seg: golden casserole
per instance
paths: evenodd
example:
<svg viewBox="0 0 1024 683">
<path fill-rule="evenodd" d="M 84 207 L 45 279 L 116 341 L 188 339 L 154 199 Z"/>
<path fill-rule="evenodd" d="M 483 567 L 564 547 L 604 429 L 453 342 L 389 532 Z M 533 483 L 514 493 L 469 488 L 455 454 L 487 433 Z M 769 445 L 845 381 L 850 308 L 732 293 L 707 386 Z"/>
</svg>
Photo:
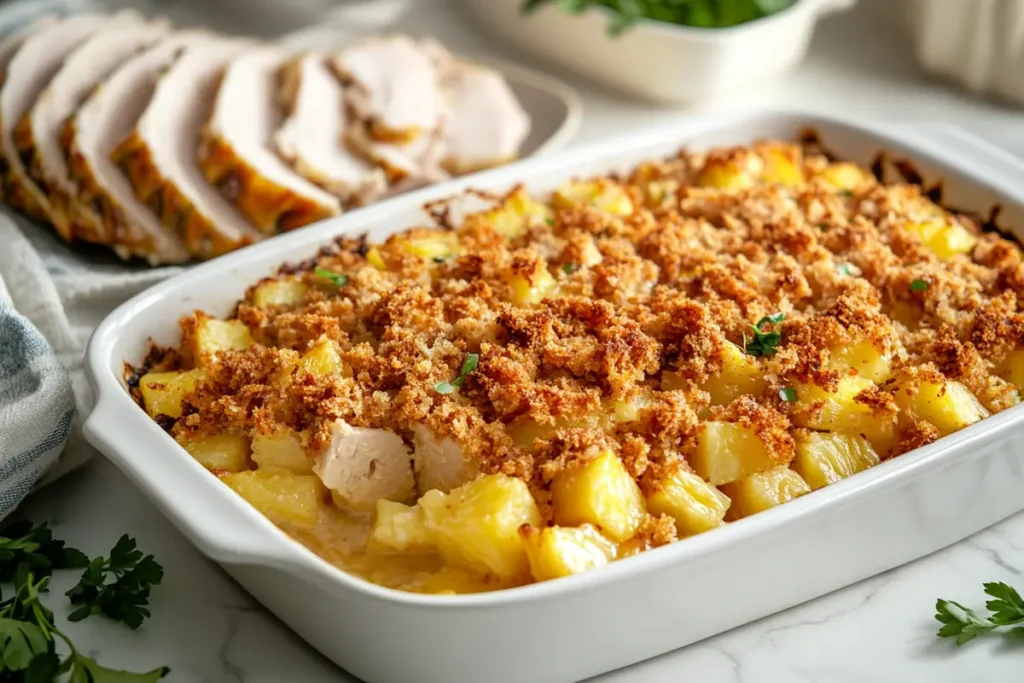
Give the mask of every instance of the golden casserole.
<svg viewBox="0 0 1024 683">
<path fill-rule="evenodd" d="M 252 286 L 227 321 L 198 312 L 181 320 L 182 340 L 176 349 L 156 349 L 128 381 L 138 401 L 202 465 L 296 539 L 334 564 L 382 585 L 425 593 L 465 593 L 498 589 L 566 576 L 721 526 L 794 499 L 942 437 L 1017 403 L 1024 384 L 1024 321 L 1017 295 L 1024 290 L 1021 248 L 971 219 L 939 207 L 915 184 L 882 184 L 868 171 L 794 144 L 765 142 L 644 163 L 624 176 L 573 180 L 543 199 L 515 189 L 457 226 L 417 227 L 375 244 L 343 237 L 313 258 Z"/>
</svg>

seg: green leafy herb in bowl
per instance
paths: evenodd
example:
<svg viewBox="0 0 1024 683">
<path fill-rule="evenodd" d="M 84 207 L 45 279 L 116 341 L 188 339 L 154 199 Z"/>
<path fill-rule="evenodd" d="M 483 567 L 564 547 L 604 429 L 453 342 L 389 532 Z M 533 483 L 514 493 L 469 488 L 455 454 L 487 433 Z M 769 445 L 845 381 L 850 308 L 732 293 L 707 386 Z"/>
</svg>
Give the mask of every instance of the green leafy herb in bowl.
<svg viewBox="0 0 1024 683">
<path fill-rule="evenodd" d="M 610 13 L 609 34 L 618 35 L 640 20 L 645 19 L 686 26 L 705 28 L 725 28 L 749 22 L 788 9 L 797 0 L 524 0 L 523 11 L 532 11 L 543 5 L 554 4 L 567 13 L 576 14 L 581 13 L 593 7 L 603 7 Z"/>
</svg>

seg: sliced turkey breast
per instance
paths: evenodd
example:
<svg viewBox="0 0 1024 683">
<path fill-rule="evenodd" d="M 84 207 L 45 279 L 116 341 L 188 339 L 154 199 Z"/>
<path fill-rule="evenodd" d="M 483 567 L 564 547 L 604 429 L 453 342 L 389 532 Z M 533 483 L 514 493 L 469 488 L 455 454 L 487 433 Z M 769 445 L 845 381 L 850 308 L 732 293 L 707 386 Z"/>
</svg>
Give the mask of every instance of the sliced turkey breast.
<svg viewBox="0 0 1024 683">
<path fill-rule="evenodd" d="M 47 197 L 28 175 L 26 164 L 32 162 L 31 147 L 32 139 L 29 112 L 38 97 L 60 67 L 65 57 L 87 38 L 99 30 L 110 21 L 111 17 L 89 14 L 83 14 L 69 17 L 46 26 L 26 38 L 9 62 L 3 85 L 0 89 L 0 141 L 8 167 L 6 179 L 5 198 L 8 203 L 35 217 L 49 219 L 53 209 Z"/>
<path fill-rule="evenodd" d="M 345 108 L 342 85 L 327 66 L 324 55 L 314 53 L 289 61 L 279 74 L 279 102 L 288 115 L 274 137 L 277 151 L 301 175 L 339 197 L 346 206 L 361 206 L 376 200 L 387 191 L 387 179 L 380 169 L 357 156 L 341 143 L 348 118 Z"/>
<path fill-rule="evenodd" d="M 69 174 L 61 137 L 67 119 L 96 86 L 117 66 L 169 31 L 170 27 L 166 21 L 147 22 L 138 14 L 124 13 L 111 19 L 109 23 L 89 37 L 70 53 L 47 87 L 39 96 L 29 115 L 29 128 L 26 148 L 22 150 L 23 157 L 32 157 L 26 169 L 38 187 L 47 195 L 51 205 L 50 218 L 59 233 L 67 238 L 78 237 L 94 242 L 107 243 L 102 216 L 88 206 L 77 202 L 77 192 Z"/>
<path fill-rule="evenodd" d="M 452 174 L 464 174 L 505 163 L 515 158 L 530 129 L 530 120 L 502 75 L 494 70 L 456 61 L 445 73 L 443 83 L 451 107 L 444 123 L 445 156 L 442 162 L 443 167 Z"/>
<path fill-rule="evenodd" d="M 339 419 L 332 427 L 331 443 L 316 458 L 313 470 L 331 491 L 335 500 L 355 510 L 370 509 L 381 499 L 403 502 L 409 500 L 414 494 L 414 481 L 409 451 L 401 437 L 391 432 L 379 429 L 356 428 Z"/>
<path fill-rule="evenodd" d="M 413 437 L 413 465 L 418 492 L 422 494 L 434 488 L 446 493 L 454 488 L 474 479 L 480 474 L 478 468 L 464 456 L 460 447 L 450 438 L 438 438 L 427 426 L 419 425 L 414 428 Z"/>
<path fill-rule="evenodd" d="M 149 49 L 129 59 L 92 93 L 66 124 L 64 136 L 70 175 L 77 186 L 79 201 L 100 215 L 106 228 L 106 238 L 123 258 L 137 256 L 145 258 L 153 264 L 185 262 L 191 257 L 183 241 L 174 230 L 162 224 L 158 216 L 134 196 L 132 186 L 110 159 L 115 146 L 131 133 L 151 99 L 160 73 L 167 69 L 183 51 L 197 42 L 211 39 L 211 34 L 198 31 L 173 34 L 161 40 Z"/>
<path fill-rule="evenodd" d="M 333 57 L 332 64 L 348 87 L 346 92 L 349 104 L 357 117 L 365 122 L 366 134 L 371 140 L 383 142 L 409 143 L 438 128 L 444 115 L 444 101 L 440 89 L 438 68 L 432 53 L 407 36 L 390 36 L 369 39 L 344 50 Z"/>
<path fill-rule="evenodd" d="M 212 258 L 259 240 L 262 236 L 204 177 L 198 165 L 197 156 L 201 129 L 215 99 L 220 74 L 230 60 L 254 46 L 252 42 L 219 38 L 190 45 L 160 77 L 152 97 L 134 129 L 111 153 L 112 160 L 127 176 L 137 197 L 156 213 L 164 224 L 177 232 L 192 255 L 201 258 Z"/>
<path fill-rule="evenodd" d="M 260 230 L 270 235 L 299 227 L 340 213 L 341 206 L 338 198 L 299 175 L 272 151 L 272 136 L 281 124 L 281 115 L 276 102 L 277 73 L 290 56 L 284 49 L 276 47 L 259 47 L 235 57 L 225 69 L 209 120 L 203 131 L 198 160 L 205 177 Z"/>
<path fill-rule="evenodd" d="M 390 183 L 394 184 L 392 192 L 402 191 L 428 184 L 439 182 L 449 177 L 440 164 L 444 153 L 443 138 L 439 128 L 422 134 L 410 142 L 383 142 L 373 139 L 366 122 L 358 120 L 350 123 L 345 133 L 345 144 L 361 157 L 383 169 Z"/>
</svg>

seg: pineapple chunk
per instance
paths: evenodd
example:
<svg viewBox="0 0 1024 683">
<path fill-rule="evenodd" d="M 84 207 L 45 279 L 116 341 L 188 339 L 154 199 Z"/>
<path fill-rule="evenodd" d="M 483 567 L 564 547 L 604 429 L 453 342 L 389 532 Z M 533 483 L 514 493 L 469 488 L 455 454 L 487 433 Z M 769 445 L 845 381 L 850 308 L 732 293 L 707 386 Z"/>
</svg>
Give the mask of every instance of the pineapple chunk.
<svg viewBox="0 0 1024 683">
<path fill-rule="evenodd" d="M 1024 391 L 1024 350 L 1013 350 L 1000 365 L 998 369 L 998 374 L 1012 384 L 1019 390 Z"/>
<path fill-rule="evenodd" d="M 433 489 L 421 497 L 419 504 L 423 511 L 427 529 L 445 560 L 450 563 L 494 576 L 502 580 L 514 580 L 528 575 L 528 561 L 517 529 L 524 524 L 536 526 L 540 525 L 540 513 L 525 483 L 518 479 L 499 474 L 484 476 L 456 488 L 448 494 Z"/>
<path fill-rule="evenodd" d="M 408 506 L 381 498 L 376 504 L 376 517 L 371 531 L 370 548 L 402 552 L 428 552 L 435 548 L 429 532 L 426 526 L 423 511 L 419 506 Z"/>
<path fill-rule="evenodd" d="M 263 308 L 273 306 L 290 306 L 299 304 L 305 301 L 308 289 L 304 283 L 294 280 L 269 280 L 256 286 L 252 294 L 253 305 Z"/>
<path fill-rule="evenodd" d="M 796 472 L 785 466 L 780 466 L 768 470 L 750 475 L 735 482 L 723 486 L 723 492 L 733 501 L 726 518 L 730 521 L 743 518 L 779 505 L 810 492 L 811 488 Z"/>
<path fill-rule="evenodd" d="M 958 382 L 948 381 L 944 383 L 925 381 L 912 381 L 903 383 L 897 387 L 894 396 L 897 405 L 914 419 L 927 421 L 936 427 L 943 437 L 989 416 L 989 412 L 967 388 Z"/>
<path fill-rule="evenodd" d="M 624 541 L 635 534 L 645 516 L 645 504 L 641 491 L 620 460 L 612 451 L 606 451 L 583 466 L 560 473 L 555 478 L 551 485 L 555 522 L 563 526 L 577 526 L 588 523 L 593 524 L 614 541 Z"/>
<path fill-rule="evenodd" d="M 311 526 L 317 523 L 321 510 L 324 505 L 325 490 L 319 479 L 312 475 L 292 475 L 250 470 L 221 476 L 221 480 L 272 521 L 276 523 L 288 523 L 305 526 Z"/>
<path fill-rule="evenodd" d="M 814 384 L 800 384 L 795 386 L 799 405 L 806 408 L 820 403 L 821 409 L 793 415 L 793 421 L 798 426 L 821 431 L 831 431 L 865 436 L 878 453 L 886 453 L 896 441 L 896 421 L 877 418 L 870 407 L 854 399 L 861 392 L 875 387 L 869 378 L 858 376 L 844 376 L 835 392 L 830 392 Z"/>
<path fill-rule="evenodd" d="M 569 209 L 581 205 L 588 205 L 606 213 L 618 216 L 626 216 L 634 213 L 634 205 L 625 189 L 621 185 L 606 179 L 599 179 L 594 181 L 572 181 L 559 188 L 554 194 L 553 203 L 557 208 Z"/>
<path fill-rule="evenodd" d="M 235 350 L 246 350 L 252 343 L 252 339 L 248 329 L 244 323 L 238 320 L 221 320 L 210 318 L 204 318 L 197 321 L 194 340 L 193 356 L 201 366 L 220 351 Z"/>
<path fill-rule="evenodd" d="M 541 529 L 526 526 L 521 530 L 532 576 L 538 582 L 562 577 L 581 572 L 607 564 L 614 559 L 617 551 L 615 543 L 602 536 L 593 526 L 588 524 L 578 527 L 548 527 Z"/>
<path fill-rule="evenodd" d="M 839 190 L 854 190 L 866 183 L 867 177 L 864 171 L 854 163 L 846 162 L 840 162 L 831 164 L 819 172 L 818 176 Z"/>
<path fill-rule="evenodd" d="M 767 384 L 755 360 L 730 341 L 722 344 L 722 369 L 718 375 L 707 380 L 700 388 L 710 394 L 712 405 L 726 405 L 742 395 L 757 395 L 763 392 Z"/>
<path fill-rule="evenodd" d="M 705 425 L 690 463 L 700 477 L 715 486 L 719 486 L 772 467 L 777 464 L 765 445 L 753 429 L 728 422 L 708 421 Z"/>
<path fill-rule="evenodd" d="M 488 211 L 467 216 L 466 223 L 481 221 L 488 224 L 497 232 L 507 238 L 514 239 L 526 233 L 533 225 L 551 220 L 553 215 L 551 209 L 545 205 L 532 199 L 524 190 L 520 188 L 513 192 L 497 207 Z"/>
<path fill-rule="evenodd" d="M 430 261 L 436 258 L 446 259 L 459 254 L 459 245 L 455 236 L 449 233 L 445 233 L 432 236 L 401 240 L 400 245 L 401 250 L 406 254 Z"/>
<path fill-rule="evenodd" d="M 155 418 L 160 414 L 175 418 L 181 417 L 182 412 L 182 402 L 185 396 L 192 392 L 203 381 L 205 373 L 201 368 L 182 372 L 166 372 L 148 373 L 140 378 L 139 384 L 145 408 L 149 415 Z"/>
<path fill-rule="evenodd" d="M 517 273 L 510 276 L 508 281 L 512 291 L 511 296 L 513 303 L 520 306 L 528 306 L 538 303 L 544 299 L 555 296 L 558 289 L 558 283 L 547 269 L 545 264 L 541 259 L 532 275 L 528 277 Z"/>
<path fill-rule="evenodd" d="M 238 434 L 225 433 L 221 434 L 196 436 L 180 441 L 181 445 L 201 464 L 212 471 L 231 472 L 239 472 L 249 469 L 250 442 L 248 438 Z"/>
<path fill-rule="evenodd" d="M 884 354 L 868 341 L 863 341 L 856 344 L 832 351 L 831 365 L 835 370 L 844 371 L 851 369 L 856 370 L 858 375 L 876 384 L 880 384 L 888 380 L 892 373 L 890 354 Z"/>
<path fill-rule="evenodd" d="M 321 336 L 308 350 L 304 352 L 294 367 L 288 374 L 297 378 L 306 373 L 316 378 L 338 377 L 345 374 L 345 369 L 335 343 L 325 336 Z"/>
<path fill-rule="evenodd" d="M 791 467 L 815 490 L 877 465 L 881 459 L 868 441 L 860 436 L 832 433 L 806 432 L 797 439 L 796 455 Z"/>
<path fill-rule="evenodd" d="M 313 461 L 306 454 L 301 435 L 293 430 L 285 428 L 270 434 L 256 434 L 252 441 L 252 459 L 262 471 L 301 474 L 306 474 L 312 472 Z"/>
<path fill-rule="evenodd" d="M 660 482 L 655 492 L 647 497 L 647 509 L 653 515 L 667 514 L 674 519 L 679 537 L 691 536 L 720 526 L 730 505 L 730 499 L 713 486 L 694 473 L 680 469 Z"/>
<path fill-rule="evenodd" d="M 630 400 L 615 399 L 605 401 L 605 413 L 610 426 L 617 424 L 635 422 L 639 420 L 641 412 L 651 404 L 651 395 L 646 392 L 636 394 Z"/>
<path fill-rule="evenodd" d="M 804 184 L 804 177 L 803 170 L 796 155 L 787 154 L 788 150 L 796 148 L 769 145 L 761 150 L 761 155 L 764 161 L 764 167 L 761 174 L 761 181 L 766 183 L 779 184 L 788 187 L 796 187 Z"/>
<path fill-rule="evenodd" d="M 709 187 L 727 190 L 751 188 L 755 185 L 755 179 L 737 159 L 721 157 L 714 157 L 709 160 L 695 178 L 696 185 L 703 187 Z"/>
<path fill-rule="evenodd" d="M 958 254 L 967 253 L 973 250 L 977 240 L 968 230 L 958 223 L 949 224 L 943 221 L 929 221 L 925 222 L 907 224 L 906 228 L 920 239 L 921 243 L 941 259 L 946 260 Z"/>
<path fill-rule="evenodd" d="M 376 246 L 369 249 L 366 254 L 366 260 L 370 265 L 379 270 L 387 270 L 387 265 L 382 256 L 378 248 Z"/>
</svg>

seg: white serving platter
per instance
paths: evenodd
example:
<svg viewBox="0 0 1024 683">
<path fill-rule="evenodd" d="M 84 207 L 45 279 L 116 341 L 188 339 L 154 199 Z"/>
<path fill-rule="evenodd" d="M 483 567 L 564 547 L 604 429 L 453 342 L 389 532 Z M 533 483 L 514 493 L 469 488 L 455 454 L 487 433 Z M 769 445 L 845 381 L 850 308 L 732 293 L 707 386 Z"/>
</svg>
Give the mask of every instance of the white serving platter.
<svg viewBox="0 0 1024 683">
<path fill-rule="evenodd" d="M 1024 228 L 1024 162 L 956 129 L 857 123 L 792 112 L 683 119 L 669 130 L 648 131 L 550 157 L 530 160 L 400 197 L 230 254 L 158 285 L 120 306 L 96 331 L 87 350 L 87 371 L 98 402 L 85 424 L 85 436 L 150 497 L 185 535 L 303 638 L 342 667 L 370 683 L 568 683 L 646 659 L 836 590 L 949 545 L 1024 508 L 1024 452 L 1016 442 L 1024 425 L 1024 405 L 1014 407 L 927 446 L 776 508 L 721 528 L 581 575 L 505 591 L 465 596 L 423 596 L 386 589 L 341 572 L 289 538 L 202 468 L 130 399 L 122 379 L 125 361 L 139 362 L 152 340 L 166 344 L 178 340 L 177 318 L 197 308 L 225 315 L 250 283 L 274 271 L 281 262 L 305 260 L 337 235 L 365 233 L 375 240 L 425 220 L 422 204 L 471 188 L 501 190 L 523 180 L 529 190 L 542 193 L 571 177 L 626 168 L 642 160 L 668 155 L 680 147 L 750 142 L 763 137 L 792 138 L 809 125 L 817 130 L 828 149 L 865 165 L 880 151 L 911 160 L 927 181 L 943 180 L 947 204 L 984 213 L 999 203 L 1003 224 Z"/>
</svg>

